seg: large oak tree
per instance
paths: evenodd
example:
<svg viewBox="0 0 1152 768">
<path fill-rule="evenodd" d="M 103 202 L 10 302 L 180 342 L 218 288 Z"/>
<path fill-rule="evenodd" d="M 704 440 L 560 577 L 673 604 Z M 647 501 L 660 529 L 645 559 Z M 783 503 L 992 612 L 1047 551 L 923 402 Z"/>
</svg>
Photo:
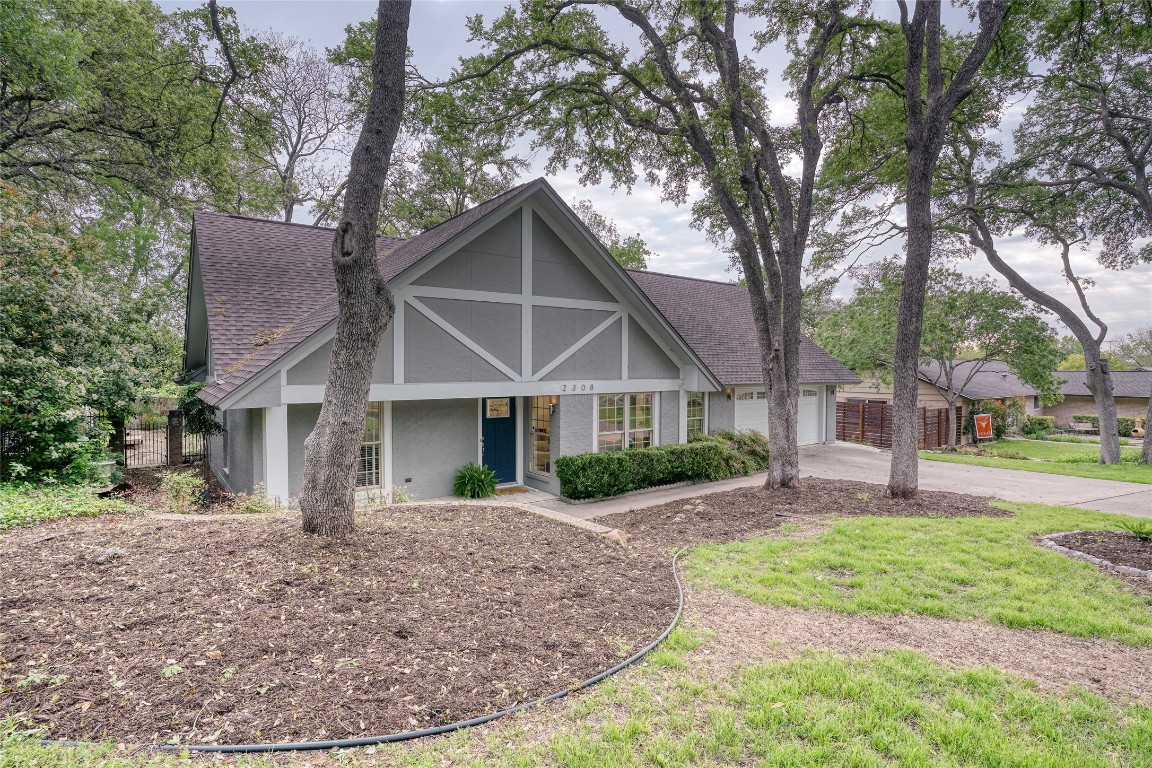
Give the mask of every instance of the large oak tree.
<svg viewBox="0 0 1152 768">
<path fill-rule="evenodd" d="M 492 118 L 516 120 L 534 136 L 535 146 L 549 149 L 552 170 L 575 162 L 585 182 L 595 183 L 607 175 L 614 184 L 629 187 L 642 177 L 662 190 L 665 200 L 684 203 L 693 187 L 705 192 L 695 211 L 698 224 L 714 233 L 734 255 L 745 280 L 757 332 L 761 370 L 766 389 L 772 449 L 766 487 L 793 487 L 799 480 L 796 428 L 802 281 L 808 239 L 816 218 L 814 187 L 827 124 L 842 115 L 843 87 L 861 53 L 867 50 L 875 24 L 848 12 L 849 3 L 843 1 L 751 3 L 663 0 L 639 3 L 622 0 L 529 0 L 485 25 L 479 17 L 472 22 L 472 36 L 486 45 L 487 52 L 465 61 L 458 79 L 493 95 Z M 781 73 L 792 88 L 793 119 L 774 124 L 766 92 L 770 75 L 751 58 L 780 42 L 792 59 Z"/>
<path fill-rule="evenodd" d="M 371 91 L 365 111 L 362 130 L 353 152 L 341 219 L 335 228 L 332 255 L 339 309 L 323 403 L 315 428 L 305 442 L 305 466 L 300 498 L 304 532 L 336 537 L 351 534 L 354 525 L 355 491 L 354 469 L 365 424 L 373 363 L 381 337 L 394 314 L 394 299 L 379 269 L 376 241 L 380 202 L 404 108 L 407 40 L 411 0 L 379 0 L 371 74 Z"/>
</svg>

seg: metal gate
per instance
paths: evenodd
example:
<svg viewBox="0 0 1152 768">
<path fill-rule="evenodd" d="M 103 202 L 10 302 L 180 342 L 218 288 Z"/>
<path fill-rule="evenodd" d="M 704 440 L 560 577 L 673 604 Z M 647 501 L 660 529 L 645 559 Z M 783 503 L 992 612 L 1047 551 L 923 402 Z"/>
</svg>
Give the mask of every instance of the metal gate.
<svg viewBox="0 0 1152 768">
<path fill-rule="evenodd" d="M 176 411 L 168 412 L 165 426 L 149 428 L 126 428 L 122 443 L 125 468 L 170 466 L 199 461 L 205 457 L 207 441 L 203 435 L 192 434 L 184 430 L 181 418 Z"/>
</svg>

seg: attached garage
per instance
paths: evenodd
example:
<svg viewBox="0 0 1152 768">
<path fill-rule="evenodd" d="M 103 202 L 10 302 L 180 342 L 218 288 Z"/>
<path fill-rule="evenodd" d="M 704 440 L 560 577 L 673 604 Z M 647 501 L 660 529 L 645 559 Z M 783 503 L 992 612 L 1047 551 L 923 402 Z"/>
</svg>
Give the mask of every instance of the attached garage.
<svg viewBox="0 0 1152 768">
<path fill-rule="evenodd" d="M 734 395 L 735 407 L 735 425 L 737 429 L 753 429 L 768 435 L 768 409 L 764 388 L 736 388 Z M 801 386 L 798 410 L 798 444 L 805 445 L 822 442 L 823 426 L 821 416 L 822 386 Z"/>
</svg>

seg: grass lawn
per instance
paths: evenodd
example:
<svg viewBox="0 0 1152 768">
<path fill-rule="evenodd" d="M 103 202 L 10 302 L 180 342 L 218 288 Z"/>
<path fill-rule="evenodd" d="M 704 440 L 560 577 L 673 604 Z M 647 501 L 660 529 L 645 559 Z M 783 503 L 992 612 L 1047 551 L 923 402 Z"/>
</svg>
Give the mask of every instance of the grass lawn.
<svg viewBox="0 0 1152 768">
<path fill-rule="evenodd" d="M 1115 529 L 1118 516 L 1037 504 L 1003 503 L 1017 518 L 887 518 L 867 517 L 838 520 L 826 534 L 812 539 L 767 538 L 700 548 L 686 561 L 686 568 L 693 580 L 735 592 L 761 603 L 808 608 L 822 608 L 844 613 L 920 614 L 951 619 L 982 619 L 1011 627 L 1045 629 L 1076 636 L 1110 638 L 1134 645 L 1152 646 L 1152 598 L 1140 598 L 1093 566 L 1037 546 L 1028 539 L 1033 535 L 1075 529 Z"/>
<path fill-rule="evenodd" d="M 1114 465 L 1102 465 L 1094 463 L 1099 457 L 1099 444 L 1087 444 L 1022 440 L 1003 440 L 980 446 L 992 454 L 983 456 L 955 453 L 920 452 L 920 458 L 928 460 L 1090 478 L 1152 484 L 1152 466 L 1135 463 L 1140 449 L 1121 449 L 1122 463 Z"/>
</svg>

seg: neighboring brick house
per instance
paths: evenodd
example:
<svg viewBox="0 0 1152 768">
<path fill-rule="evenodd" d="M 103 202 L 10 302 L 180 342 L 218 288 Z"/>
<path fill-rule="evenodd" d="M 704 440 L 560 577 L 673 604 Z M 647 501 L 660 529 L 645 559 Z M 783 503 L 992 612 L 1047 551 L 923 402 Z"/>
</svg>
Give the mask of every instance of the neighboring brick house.
<svg viewBox="0 0 1152 768">
<path fill-rule="evenodd" d="M 1066 382 L 1060 387 L 1064 398 L 1062 402 L 1042 409 L 1043 415 L 1055 417 L 1058 428 L 1067 428 L 1076 414 L 1097 414 L 1095 401 L 1086 384 L 1086 370 L 1072 371 L 1056 371 L 1055 375 Z M 1152 370 L 1141 369 L 1130 371 L 1113 371 L 1112 376 L 1117 415 L 1122 417 L 1143 418 L 1147 416 L 1148 402 L 1152 389 Z"/>
</svg>

